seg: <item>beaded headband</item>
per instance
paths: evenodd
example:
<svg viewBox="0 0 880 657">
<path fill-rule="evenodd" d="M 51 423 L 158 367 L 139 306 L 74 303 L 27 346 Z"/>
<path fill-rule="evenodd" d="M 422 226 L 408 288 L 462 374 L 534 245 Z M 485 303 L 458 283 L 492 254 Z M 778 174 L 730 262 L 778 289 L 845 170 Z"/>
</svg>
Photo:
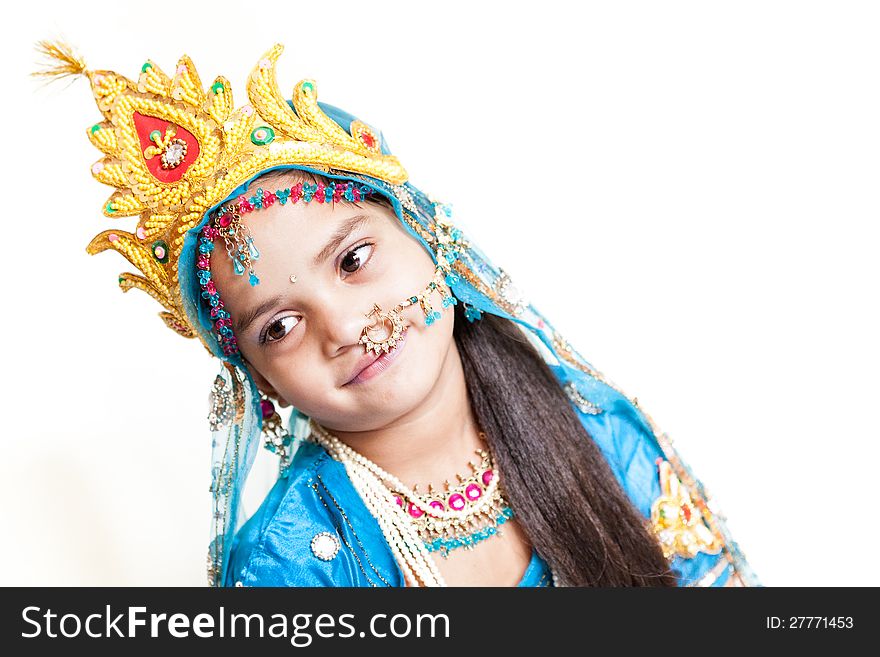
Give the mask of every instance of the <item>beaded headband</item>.
<svg viewBox="0 0 880 657">
<path fill-rule="evenodd" d="M 283 205 L 290 201 L 294 204 L 300 200 L 307 203 L 315 199 L 320 203 L 360 200 L 375 193 L 369 186 L 349 183 L 299 183 L 293 187 L 267 193 L 260 187 L 252 197 L 240 197 L 236 202 L 223 207 L 214 219 L 201 229 L 196 264 L 201 297 L 208 306 L 214 332 L 225 356 L 239 355 L 237 340 L 232 331 L 232 320 L 217 290 L 210 271 L 210 258 L 215 249 L 215 240 L 223 238 L 235 275 L 242 275 L 249 269 L 249 281 L 252 286 L 260 282 L 252 268 L 252 262 L 260 257 L 247 228 L 241 221 L 241 215 L 272 206 L 276 201 Z M 459 282 L 459 276 L 451 267 L 459 257 L 462 246 L 462 233 L 449 222 L 450 210 L 447 206 L 437 203 L 435 220 L 438 247 L 435 251 L 437 263 L 432 279 L 421 293 L 408 297 L 385 314 L 376 303 L 367 317 L 375 317 L 372 325 L 365 327 L 360 340 L 367 351 L 388 351 L 395 346 L 402 333 L 403 323 L 401 312 L 405 307 L 418 303 L 425 317 L 426 327 L 431 325 L 443 315 L 431 306 L 428 296 L 436 289 L 441 295 L 443 308 L 455 305 L 458 301 L 441 283 L 452 285 Z M 383 325 L 390 325 L 387 336 L 381 340 L 375 340 L 370 336 L 373 331 Z M 478 313 L 466 315 L 470 322 L 480 317 Z"/>
<path fill-rule="evenodd" d="M 213 328 L 224 354 L 228 356 L 238 354 L 237 341 L 232 331 L 230 314 L 225 308 L 211 276 L 210 267 L 210 256 L 215 248 L 214 240 L 223 238 L 235 275 L 243 275 L 245 271 L 249 271 L 249 283 L 254 286 L 260 283 L 253 269 L 253 264 L 260 256 L 246 225 L 241 222 L 241 215 L 273 206 L 276 202 L 284 206 L 289 200 L 293 205 L 301 200 L 306 204 L 314 200 L 320 203 L 328 203 L 344 201 L 357 202 L 373 194 L 373 190 L 367 185 L 356 186 L 353 182 L 326 185 L 320 183 L 298 183 L 292 187 L 277 190 L 267 193 L 260 187 L 251 197 L 242 196 L 235 202 L 222 207 L 212 221 L 205 225 L 200 232 L 197 261 L 198 277 L 202 297 L 210 308 L 209 314 L 213 321 Z"/>
<path fill-rule="evenodd" d="M 259 252 L 255 246 L 247 226 L 241 222 L 241 215 L 272 206 L 277 202 L 283 206 L 289 201 L 294 204 L 302 200 L 304 204 L 314 200 L 320 203 L 330 203 L 343 201 L 358 202 L 373 194 L 373 190 L 367 185 L 356 185 L 352 182 L 323 184 L 325 183 L 299 183 L 292 187 L 266 193 L 260 187 L 252 197 L 240 196 L 236 202 L 222 207 L 212 221 L 213 227 L 217 229 L 217 236 L 223 239 L 236 275 L 243 275 L 247 269 L 249 273 L 249 283 L 254 286 L 260 283 L 253 269 L 253 262 L 259 258 Z M 201 242 L 200 253 L 210 253 L 201 248 L 205 243 Z"/>
</svg>

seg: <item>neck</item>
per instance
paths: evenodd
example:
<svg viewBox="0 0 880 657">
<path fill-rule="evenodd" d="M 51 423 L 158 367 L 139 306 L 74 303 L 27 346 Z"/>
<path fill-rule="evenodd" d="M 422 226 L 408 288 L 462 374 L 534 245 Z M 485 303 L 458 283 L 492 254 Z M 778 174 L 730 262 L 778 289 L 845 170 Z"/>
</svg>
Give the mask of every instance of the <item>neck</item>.
<svg viewBox="0 0 880 657">
<path fill-rule="evenodd" d="M 469 475 L 471 471 L 468 461 L 479 463 L 479 456 L 474 452 L 478 448 L 485 448 L 485 444 L 479 437 L 479 429 L 470 407 L 461 359 L 456 343 L 452 341 L 436 383 L 425 401 L 416 408 L 380 429 L 359 432 L 329 431 L 343 442 L 409 486 L 419 485 L 419 491 L 426 491 L 429 483 L 442 490 L 444 479 L 456 484 L 455 474 Z"/>
</svg>

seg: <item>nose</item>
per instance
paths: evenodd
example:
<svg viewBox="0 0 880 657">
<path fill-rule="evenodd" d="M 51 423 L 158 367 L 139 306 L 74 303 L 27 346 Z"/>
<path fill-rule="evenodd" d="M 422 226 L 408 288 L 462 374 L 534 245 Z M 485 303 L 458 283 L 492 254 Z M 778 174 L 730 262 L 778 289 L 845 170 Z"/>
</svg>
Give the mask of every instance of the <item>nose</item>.
<svg viewBox="0 0 880 657">
<path fill-rule="evenodd" d="M 363 349 L 360 339 L 364 329 L 372 324 L 374 320 L 370 316 L 373 310 L 374 303 L 359 296 L 353 299 L 343 298 L 338 298 L 328 301 L 315 311 L 315 318 L 317 319 L 324 343 L 323 347 L 328 358 L 332 358 L 346 351 L 356 347 Z"/>
</svg>

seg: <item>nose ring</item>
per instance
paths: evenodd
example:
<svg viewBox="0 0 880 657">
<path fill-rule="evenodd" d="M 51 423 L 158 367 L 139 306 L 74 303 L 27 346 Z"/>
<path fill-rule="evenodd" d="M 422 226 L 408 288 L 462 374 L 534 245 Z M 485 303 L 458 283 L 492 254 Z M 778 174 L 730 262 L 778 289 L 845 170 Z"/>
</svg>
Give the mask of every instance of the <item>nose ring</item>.
<svg viewBox="0 0 880 657">
<path fill-rule="evenodd" d="M 403 333 L 403 318 L 400 312 L 401 309 L 399 305 L 387 312 L 383 312 L 380 306 L 374 303 L 373 308 L 370 313 L 366 314 L 367 319 L 374 318 L 372 323 L 364 327 L 359 341 L 365 345 L 366 351 L 389 352 L 397 343 Z M 380 334 L 384 332 L 384 336 L 377 340 L 373 337 Z"/>
</svg>

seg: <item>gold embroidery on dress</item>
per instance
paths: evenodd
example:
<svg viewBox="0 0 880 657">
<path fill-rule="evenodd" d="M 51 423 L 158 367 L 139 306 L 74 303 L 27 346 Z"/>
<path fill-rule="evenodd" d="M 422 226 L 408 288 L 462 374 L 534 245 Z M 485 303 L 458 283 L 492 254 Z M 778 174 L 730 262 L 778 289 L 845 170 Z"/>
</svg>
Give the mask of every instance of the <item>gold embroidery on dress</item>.
<svg viewBox="0 0 880 657">
<path fill-rule="evenodd" d="M 692 501 L 688 491 L 681 483 L 673 471 L 669 462 L 658 458 L 661 494 L 653 503 L 651 509 L 651 518 L 652 528 L 660 542 L 664 555 L 668 559 L 675 555 L 691 559 L 700 551 L 710 554 L 717 554 L 722 549 L 723 544 L 706 525 L 700 512 Z"/>
</svg>

